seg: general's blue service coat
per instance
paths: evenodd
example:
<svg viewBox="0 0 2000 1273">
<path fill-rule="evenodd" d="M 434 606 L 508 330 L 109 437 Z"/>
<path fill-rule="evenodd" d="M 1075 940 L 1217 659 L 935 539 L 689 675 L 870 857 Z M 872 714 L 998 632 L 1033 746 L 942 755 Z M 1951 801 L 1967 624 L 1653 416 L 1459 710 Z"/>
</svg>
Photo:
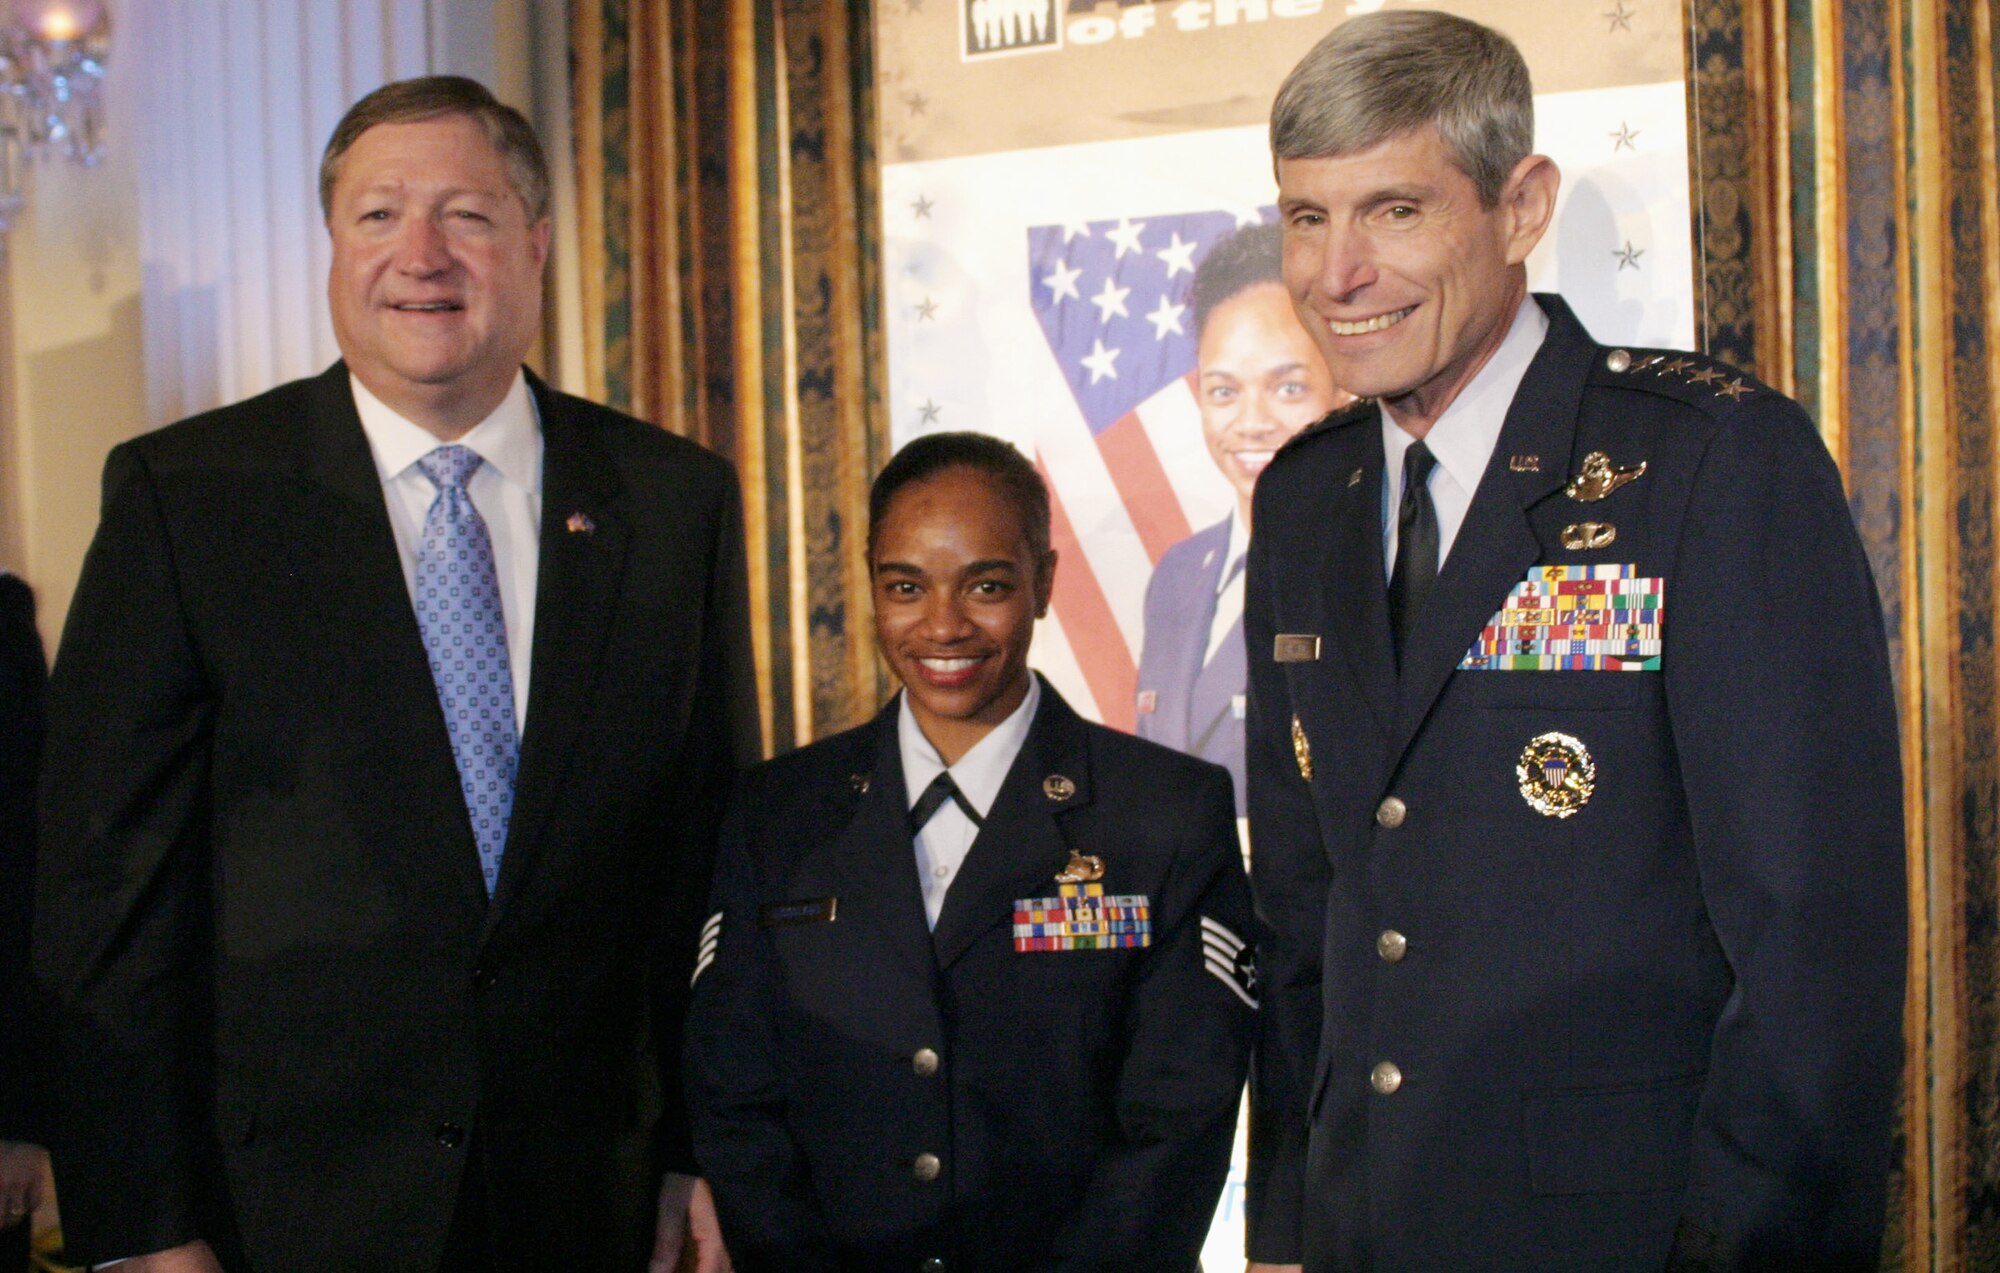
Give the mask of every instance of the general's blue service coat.
<svg viewBox="0 0 2000 1273">
<path fill-rule="evenodd" d="M 1314 1270 L 1874 1269 L 1901 1041 L 1906 925 L 1897 725 L 1877 596 L 1832 460 L 1796 403 L 1698 355 L 1599 347 L 1555 297 L 1540 297 L 1551 322 L 1398 670 L 1390 639 L 1382 540 L 1383 445 L 1372 405 L 1329 418 L 1284 448 L 1259 483 L 1246 613 L 1253 876 L 1267 934 L 1262 1042 L 1253 1085 L 1252 1254 Z M 1623 566 L 1663 597 L 1657 670 L 1475 670 L 1464 662 L 1509 596 L 1539 566 Z M 1565 489 L 1594 452 L 1628 478 L 1593 501 Z M 1575 743 L 1550 767 L 1527 755 L 1532 741 L 1556 733 Z M 1541 805 L 1589 787 L 1586 800 L 1559 817 Z"/>
</svg>

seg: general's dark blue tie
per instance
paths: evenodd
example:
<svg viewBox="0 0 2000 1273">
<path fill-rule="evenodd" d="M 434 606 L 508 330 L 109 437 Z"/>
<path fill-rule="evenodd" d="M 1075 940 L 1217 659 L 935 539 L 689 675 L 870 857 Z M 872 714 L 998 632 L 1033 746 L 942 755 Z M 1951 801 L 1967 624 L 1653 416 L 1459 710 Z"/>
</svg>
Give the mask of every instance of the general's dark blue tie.
<svg viewBox="0 0 2000 1273">
<path fill-rule="evenodd" d="M 428 511 L 418 552 L 414 606 L 453 750 L 489 896 L 494 890 L 506 841 L 518 767 L 518 748 L 512 679 L 494 555 L 488 530 L 465 486 L 482 461 L 474 450 L 451 444 L 428 453 L 417 464 L 438 490 Z"/>
</svg>

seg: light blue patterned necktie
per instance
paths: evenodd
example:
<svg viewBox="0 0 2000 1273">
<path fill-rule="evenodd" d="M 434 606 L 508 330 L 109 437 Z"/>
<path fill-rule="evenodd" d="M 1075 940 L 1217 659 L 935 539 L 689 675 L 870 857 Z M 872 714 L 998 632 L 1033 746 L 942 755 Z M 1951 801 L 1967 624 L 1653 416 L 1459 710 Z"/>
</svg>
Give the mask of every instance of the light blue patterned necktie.
<svg viewBox="0 0 2000 1273">
<path fill-rule="evenodd" d="M 417 559 L 415 611 L 448 730 L 489 896 L 495 888 L 513 803 L 518 757 L 513 688 L 495 560 L 487 527 L 465 488 L 483 458 L 464 446 L 450 445 L 435 449 L 416 462 L 438 491 L 427 513 Z"/>
</svg>

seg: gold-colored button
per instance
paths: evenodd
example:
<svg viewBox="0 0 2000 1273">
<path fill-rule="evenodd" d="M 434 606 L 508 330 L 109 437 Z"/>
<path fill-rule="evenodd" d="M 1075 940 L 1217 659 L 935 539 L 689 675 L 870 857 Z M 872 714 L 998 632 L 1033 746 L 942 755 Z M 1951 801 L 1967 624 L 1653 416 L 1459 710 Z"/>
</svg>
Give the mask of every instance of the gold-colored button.
<svg viewBox="0 0 2000 1273">
<path fill-rule="evenodd" d="M 1383 799 L 1378 806 L 1375 817 L 1378 824 L 1387 829 L 1395 829 L 1403 825 L 1407 815 L 1407 807 L 1404 801 L 1398 797 L 1392 795 Z"/>
<path fill-rule="evenodd" d="M 1392 1063 L 1384 1061 L 1374 1065 L 1371 1074 L 1371 1084 L 1378 1093 L 1388 1095 L 1398 1090 L 1402 1082 L 1402 1075 L 1400 1069 Z"/>
<path fill-rule="evenodd" d="M 1405 936 L 1396 930 L 1390 929 L 1381 933 L 1377 941 L 1378 955 L 1385 961 L 1393 963 L 1400 962 L 1407 952 L 1408 942 Z"/>
<path fill-rule="evenodd" d="M 923 1153 L 917 1156 L 913 1164 L 913 1176 L 918 1182 L 927 1183 L 936 1181 L 941 1173 L 941 1161 L 935 1154 Z"/>
<path fill-rule="evenodd" d="M 929 1048 L 922 1048 L 915 1053 L 912 1059 L 913 1072 L 919 1077 L 927 1078 L 935 1075 L 939 1069 L 940 1059 L 936 1051 Z"/>
</svg>

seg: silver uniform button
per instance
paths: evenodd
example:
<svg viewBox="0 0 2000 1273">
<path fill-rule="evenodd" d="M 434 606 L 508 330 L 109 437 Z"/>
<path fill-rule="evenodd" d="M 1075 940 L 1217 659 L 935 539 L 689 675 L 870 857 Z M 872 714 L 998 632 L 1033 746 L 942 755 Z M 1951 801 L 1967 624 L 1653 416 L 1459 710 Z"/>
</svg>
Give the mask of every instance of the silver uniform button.
<svg viewBox="0 0 2000 1273">
<path fill-rule="evenodd" d="M 936 1181 L 941 1173 L 941 1161 L 935 1154 L 923 1153 L 918 1155 L 914 1161 L 912 1170 L 914 1178 L 919 1182 L 928 1183 Z"/>
<path fill-rule="evenodd" d="M 1617 349 L 1610 352 L 1606 358 L 1606 366 L 1611 372 L 1619 374 L 1625 373 L 1630 367 L 1632 363 L 1632 355 L 1624 349 Z"/>
<path fill-rule="evenodd" d="M 1377 950 L 1380 957 L 1385 961 L 1392 963 L 1400 962 L 1404 957 L 1408 948 L 1407 938 L 1397 930 L 1390 929 L 1382 932 L 1377 941 Z"/>
<path fill-rule="evenodd" d="M 1391 795 L 1381 801 L 1375 813 L 1375 819 L 1379 825 L 1387 829 L 1395 829 L 1403 825 L 1407 815 L 1407 806 L 1401 798 Z"/>
<path fill-rule="evenodd" d="M 939 1069 L 940 1059 L 937 1052 L 929 1048 L 921 1048 L 912 1057 L 912 1068 L 917 1077 L 927 1078 L 934 1076 Z"/>
<path fill-rule="evenodd" d="M 1402 1075 L 1400 1070 L 1395 1064 L 1385 1061 L 1376 1064 L 1371 1071 L 1370 1082 L 1376 1092 L 1385 1095 L 1394 1094 L 1402 1084 Z"/>
</svg>

